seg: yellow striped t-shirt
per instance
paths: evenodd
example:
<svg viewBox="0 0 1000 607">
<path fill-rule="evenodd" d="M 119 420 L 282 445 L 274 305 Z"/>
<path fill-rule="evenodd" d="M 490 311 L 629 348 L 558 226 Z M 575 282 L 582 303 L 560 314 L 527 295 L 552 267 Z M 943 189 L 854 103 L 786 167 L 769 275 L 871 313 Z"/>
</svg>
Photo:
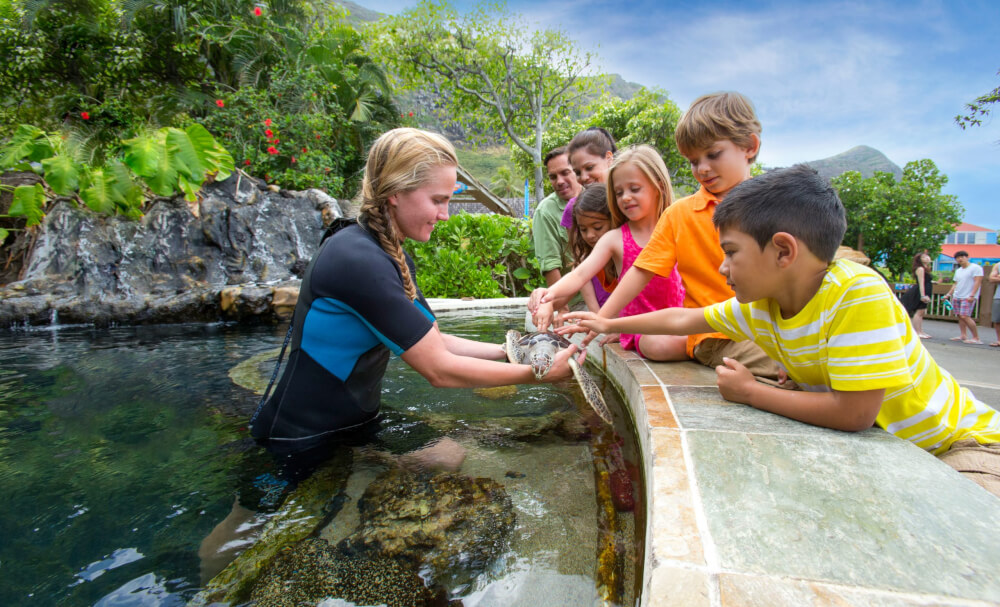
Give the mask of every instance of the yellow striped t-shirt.
<svg viewBox="0 0 1000 607">
<path fill-rule="evenodd" d="M 875 423 L 889 432 L 936 454 L 945 453 L 956 440 L 973 438 L 980 443 L 1000 442 L 1000 414 L 978 400 L 934 361 L 912 329 L 906 312 L 883 279 L 869 268 L 844 259 L 830 265 L 819 290 L 803 309 L 792 318 L 784 319 L 776 302 L 769 298 L 741 305 L 736 298 L 705 308 L 705 320 L 716 330 L 737 341 L 752 339 L 771 357 L 787 369 L 789 377 L 807 391 L 858 391 L 885 388 L 886 393 Z"/>
</svg>

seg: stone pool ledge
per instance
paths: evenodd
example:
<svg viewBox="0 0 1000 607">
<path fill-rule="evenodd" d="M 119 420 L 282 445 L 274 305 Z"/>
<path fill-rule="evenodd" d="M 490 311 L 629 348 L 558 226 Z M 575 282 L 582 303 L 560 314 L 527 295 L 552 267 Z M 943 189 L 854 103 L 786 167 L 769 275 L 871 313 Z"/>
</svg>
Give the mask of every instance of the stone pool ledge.
<svg viewBox="0 0 1000 607">
<path fill-rule="evenodd" d="M 642 604 L 651 607 L 681 606 L 692 607 L 835 605 L 839 606 L 1000 605 L 1000 500 L 919 448 L 875 428 L 856 434 L 823 429 L 722 400 L 716 387 L 714 371 L 692 362 L 655 364 L 615 345 L 605 348 L 606 375 L 620 386 L 634 417 L 645 459 L 648 515 Z M 601 363 L 602 354 L 591 345 L 590 361 Z"/>
</svg>

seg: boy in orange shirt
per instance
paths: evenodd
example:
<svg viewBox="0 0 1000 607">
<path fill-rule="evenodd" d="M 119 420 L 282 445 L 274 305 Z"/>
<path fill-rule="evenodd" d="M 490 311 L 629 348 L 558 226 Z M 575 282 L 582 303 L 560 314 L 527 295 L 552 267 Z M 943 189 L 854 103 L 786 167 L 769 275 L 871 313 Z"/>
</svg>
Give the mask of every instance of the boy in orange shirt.
<svg viewBox="0 0 1000 607">
<path fill-rule="evenodd" d="M 712 220 L 715 207 L 732 188 L 751 177 L 750 169 L 759 152 L 761 126 L 751 102 L 740 93 L 722 92 L 702 96 L 696 100 L 678 122 L 675 137 L 679 150 L 688 159 L 694 176 L 701 186 L 698 192 L 673 203 L 661 216 L 648 243 L 601 309 L 599 315 L 606 318 L 616 318 L 621 310 L 644 288 L 654 275 L 669 276 L 676 266 L 686 290 L 684 307 L 699 308 L 730 299 L 735 294 L 718 270 L 724 258 Z M 738 360 L 759 378 L 778 379 L 779 367 L 753 342 L 733 342 L 720 333 L 689 335 L 686 351 L 688 356 L 708 366 L 718 367 L 724 356 Z M 588 335 L 586 343 L 594 336 Z"/>
</svg>

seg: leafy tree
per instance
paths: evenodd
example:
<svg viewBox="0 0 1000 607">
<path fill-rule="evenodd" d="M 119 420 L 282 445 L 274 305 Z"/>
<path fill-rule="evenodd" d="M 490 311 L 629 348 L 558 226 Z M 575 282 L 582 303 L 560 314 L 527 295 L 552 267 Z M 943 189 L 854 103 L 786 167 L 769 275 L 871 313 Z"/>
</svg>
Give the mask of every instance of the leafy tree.
<svg viewBox="0 0 1000 607">
<path fill-rule="evenodd" d="M 961 220 L 964 209 L 954 196 L 941 193 L 948 177 L 941 173 L 930 159 L 909 162 L 905 167 L 902 179 L 897 182 L 891 173 L 878 171 L 871 178 L 863 178 L 858 171 L 849 171 L 831 180 L 845 206 L 848 228 L 842 243 L 865 252 L 873 261 L 883 264 L 897 276 L 904 276 L 909 269 L 913 255 L 926 249 L 933 254 L 940 250 L 940 244 Z"/>
<path fill-rule="evenodd" d="M 572 120 L 566 117 L 555 121 L 543 135 L 543 152 L 567 144 L 575 134 L 591 126 L 599 126 L 608 130 L 615 139 L 619 147 L 642 144 L 648 144 L 657 149 L 667 166 L 676 195 L 688 195 L 698 188 L 692 175 L 687 161 L 677 149 L 673 134 L 682 111 L 661 91 L 642 88 L 629 100 L 605 97 L 589 106 L 590 114 L 579 120 Z M 517 148 L 512 148 L 512 162 L 520 169 L 528 173 L 532 161 L 529 156 Z"/>
<path fill-rule="evenodd" d="M 515 176 L 509 166 L 501 166 L 497 168 L 489 187 L 497 196 L 505 198 L 512 198 L 519 195 L 521 188 L 518 177 Z"/>
<path fill-rule="evenodd" d="M 590 81 L 581 79 L 591 65 L 590 53 L 580 53 L 570 39 L 560 32 L 549 30 L 534 31 L 520 17 L 510 14 L 504 5 L 484 4 L 468 15 L 460 16 L 450 4 L 424 0 L 415 8 L 376 25 L 374 49 L 403 82 L 413 87 L 430 85 L 450 92 L 441 98 L 447 103 L 453 117 L 484 132 L 493 131 L 504 132 L 517 147 L 525 152 L 533 163 L 537 198 L 543 195 L 542 162 L 544 133 L 555 120 L 564 115 L 589 93 Z"/>
<path fill-rule="evenodd" d="M 984 117 L 988 116 L 992 108 L 990 106 L 1000 102 L 1000 85 L 998 87 L 987 93 L 975 99 L 972 103 L 966 104 L 966 115 L 959 115 L 955 116 L 955 121 L 963 130 L 968 126 L 980 126 Z M 997 75 L 1000 76 L 1000 70 Z"/>
</svg>

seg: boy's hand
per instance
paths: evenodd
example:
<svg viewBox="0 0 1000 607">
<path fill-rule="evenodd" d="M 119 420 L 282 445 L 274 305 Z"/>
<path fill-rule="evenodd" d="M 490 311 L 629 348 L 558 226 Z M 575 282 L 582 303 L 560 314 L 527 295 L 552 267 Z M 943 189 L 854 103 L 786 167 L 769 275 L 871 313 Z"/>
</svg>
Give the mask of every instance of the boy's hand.
<svg viewBox="0 0 1000 607">
<path fill-rule="evenodd" d="M 756 384 L 754 377 L 745 366 L 735 359 L 724 357 L 723 364 L 716 367 L 718 386 L 721 394 L 726 400 L 743 404 L 750 404 L 752 390 Z"/>
<path fill-rule="evenodd" d="M 562 334 L 578 333 L 588 331 L 598 333 L 608 333 L 610 329 L 609 319 L 600 316 L 593 312 L 585 311 L 569 312 L 563 320 L 565 324 L 558 332 Z"/>
</svg>

